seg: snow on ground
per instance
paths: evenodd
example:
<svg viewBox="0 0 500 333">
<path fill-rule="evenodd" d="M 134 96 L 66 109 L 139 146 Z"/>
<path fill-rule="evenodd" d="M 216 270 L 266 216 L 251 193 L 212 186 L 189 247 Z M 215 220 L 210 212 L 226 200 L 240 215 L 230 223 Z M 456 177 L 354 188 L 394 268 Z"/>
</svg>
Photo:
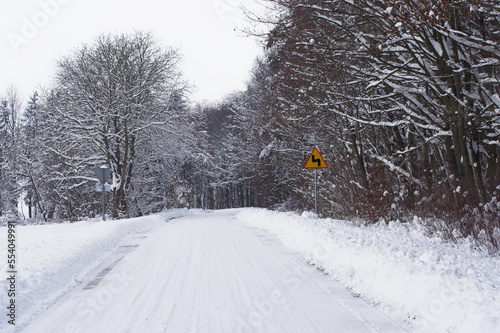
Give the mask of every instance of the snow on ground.
<svg viewBox="0 0 500 333">
<path fill-rule="evenodd" d="M 286 247 L 298 252 L 311 264 L 324 271 L 347 288 L 373 305 L 412 324 L 419 332 L 472 332 L 491 333 L 500 332 L 500 258 L 489 257 L 473 251 L 464 246 L 453 245 L 436 238 L 425 237 L 416 225 L 406 225 L 392 222 L 387 225 L 376 225 L 365 227 L 359 227 L 349 222 L 330 219 L 319 219 L 306 214 L 300 216 L 293 213 L 281 213 L 258 209 L 247 209 L 239 211 L 237 218 L 253 226 L 267 230 L 283 242 Z"/>
<path fill-rule="evenodd" d="M 54 303 L 69 290 L 80 284 L 98 264 L 124 241 L 135 234 L 144 232 L 169 219 L 188 214 L 188 210 L 175 210 L 142 218 L 111 221 L 87 221 L 75 223 L 66 223 L 46 225 L 16 226 L 17 273 L 16 289 L 17 325 L 22 325 Z M 6 265 L 2 265 L 3 276 L 0 281 L 1 299 L 2 309 L 7 303 L 7 272 Z M 0 227 L 1 244 L 6 244 L 7 236 L 7 227 Z M 3 245 L 0 249 L 0 258 L 6 262 L 7 258 L 7 247 Z M 7 328 L 12 329 L 3 319 L 0 323 L 0 332 L 6 332 Z"/>
<path fill-rule="evenodd" d="M 149 333 L 180 332 L 264 332 L 309 333 L 327 332 L 346 333 L 399 333 L 407 331 L 407 326 L 394 320 L 350 293 L 336 282 L 306 263 L 298 253 L 288 250 L 275 238 L 264 230 L 252 227 L 234 218 L 237 211 L 199 211 L 159 225 L 149 217 L 134 220 L 133 224 L 149 224 L 153 228 L 130 237 L 115 250 L 81 283 L 70 290 L 55 304 L 25 325 L 18 327 L 24 333 L 57 332 L 145 332 Z"/>
<path fill-rule="evenodd" d="M 419 332 L 476 332 L 487 333 L 500 332 L 500 258 L 489 257 L 473 251 L 464 246 L 448 244 L 439 239 L 424 236 L 417 226 L 394 223 L 364 227 L 359 227 L 349 222 L 330 219 L 318 219 L 306 214 L 302 216 L 292 213 L 281 213 L 260 209 L 242 209 L 229 212 L 237 217 L 234 223 L 247 225 L 256 230 L 265 230 L 282 242 L 284 246 L 301 255 L 303 259 L 337 281 L 354 295 L 358 296 L 393 317 L 409 323 Z M 25 325 L 90 278 L 103 261 L 122 244 L 142 233 L 150 234 L 164 227 L 164 220 L 199 213 L 195 211 L 175 210 L 141 218 L 116 221 L 92 221 L 32 226 L 17 226 L 18 274 L 17 279 L 17 324 Z M 7 304 L 7 281 L 4 277 L 0 280 L 1 304 Z M 0 322 L 0 332 L 13 332 L 5 319 Z M 0 258 L 6 261 L 6 245 L 0 248 Z M 6 240 L 6 227 L 0 227 L 0 238 Z M 204 237 L 202 232 L 195 237 Z"/>
</svg>

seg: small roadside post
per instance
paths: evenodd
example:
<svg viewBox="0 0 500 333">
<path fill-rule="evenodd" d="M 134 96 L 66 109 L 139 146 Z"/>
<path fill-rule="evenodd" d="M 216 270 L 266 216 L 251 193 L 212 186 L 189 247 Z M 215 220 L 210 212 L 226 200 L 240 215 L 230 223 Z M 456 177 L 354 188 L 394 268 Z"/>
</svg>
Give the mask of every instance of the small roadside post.
<svg viewBox="0 0 500 333">
<path fill-rule="evenodd" d="M 314 198 L 315 196 L 315 213 L 317 217 L 317 170 L 320 169 L 327 168 L 327 165 L 325 161 L 321 155 L 317 147 L 314 147 L 314 148 L 305 165 L 304 168 L 309 169 L 314 169 L 315 171 Z"/>
<path fill-rule="evenodd" d="M 93 170 L 97 177 L 101 185 L 97 185 L 96 187 L 96 191 L 102 191 L 102 212 L 103 222 L 105 219 L 105 193 L 106 191 L 110 191 L 110 187 L 106 182 L 106 181 L 109 176 L 111 172 L 111 171 L 107 166 L 103 166 L 100 168 L 96 168 Z"/>
</svg>

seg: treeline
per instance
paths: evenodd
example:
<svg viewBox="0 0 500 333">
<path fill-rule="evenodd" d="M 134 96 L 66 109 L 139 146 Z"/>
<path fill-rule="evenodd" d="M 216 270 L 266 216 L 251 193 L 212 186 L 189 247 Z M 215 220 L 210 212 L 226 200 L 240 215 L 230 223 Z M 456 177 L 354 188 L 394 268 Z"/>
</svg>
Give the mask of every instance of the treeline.
<svg viewBox="0 0 500 333">
<path fill-rule="evenodd" d="M 195 207 L 213 209 L 253 206 L 300 211 L 314 209 L 313 172 L 302 168 L 314 146 L 318 147 L 330 167 L 319 172 L 319 215 L 342 218 L 360 218 L 368 223 L 382 220 L 407 220 L 417 215 L 435 224 L 431 226 L 453 238 L 471 236 L 499 247 L 500 213 L 500 1 L 424 0 L 409 1 L 391 0 L 266 0 L 268 18 L 259 15 L 253 18 L 268 29 L 261 35 L 265 53 L 255 64 L 246 91 L 235 93 L 217 105 L 199 105 L 193 109 L 186 98 L 190 93 L 179 71 L 177 50 L 161 48 L 150 34 L 104 35 L 59 61 L 55 80 L 46 92 L 32 96 L 25 111 L 21 111 L 19 98 L 12 89 L 0 102 L 0 216 L 13 211 L 19 197 L 24 197 L 31 215 L 44 219 L 73 219 L 98 215 L 100 202 L 92 169 L 105 164 L 112 169 L 110 214 L 114 217 L 137 216 L 170 207 Z"/>
<path fill-rule="evenodd" d="M 187 98 L 189 92 L 178 67 L 180 56 L 175 49 L 161 47 L 150 34 L 139 32 L 133 34 L 99 36 L 93 43 L 85 45 L 58 61 L 54 80 L 42 94 L 34 93 L 23 111 L 19 95 L 13 88 L 0 101 L 0 216 L 25 214 L 26 219 L 34 221 L 49 221 L 74 220 L 98 215 L 102 195 L 96 192 L 97 179 L 92 170 L 105 165 L 110 168 L 112 174 L 108 181 L 111 186 L 107 213 L 115 218 L 141 215 L 159 211 L 167 207 L 187 205 L 185 194 L 188 190 L 184 167 L 202 156 L 193 124 L 196 119 L 192 113 Z M 17 207 L 20 197 L 28 208 L 26 214 Z M 202 171 L 196 170 L 190 177 Z"/>
<path fill-rule="evenodd" d="M 500 96 L 499 1 L 427 1 L 366 1 L 266 0 L 270 10 L 268 19 L 256 19 L 272 26 L 265 36 L 265 56 L 257 61 L 246 91 L 233 96 L 217 107 L 205 108 L 208 135 L 215 138 L 210 143 L 220 174 L 210 182 L 226 195 L 224 207 L 250 205 L 297 210 L 311 210 L 313 206 L 313 173 L 302 168 L 313 146 L 318 146 L 329 165 L 328 170 L 320 171 L 319 204 L 320 215 L 351 218 L 360 217 L 367 221 L 400 219 L 407 220 L 415 215 L 445 222 L 437 228 L 446 230 L 450 237 L 471 236 L 498 244 L 500 222 Z"/>
</svg>

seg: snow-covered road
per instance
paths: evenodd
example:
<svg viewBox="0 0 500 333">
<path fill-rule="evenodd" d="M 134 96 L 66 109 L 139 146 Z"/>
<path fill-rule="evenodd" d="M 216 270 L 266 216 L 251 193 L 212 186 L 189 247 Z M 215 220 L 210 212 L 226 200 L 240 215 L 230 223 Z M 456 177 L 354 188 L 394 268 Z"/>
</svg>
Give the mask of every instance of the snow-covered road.
<svg viewBox="0 0 500 333">
<path fill-rule="evenodd" d="M 236 219 L 234 211 L 200 212 L 172 220 L 132 236 L 109 255 L 80 286 L 70 291 L 53 306 L 30 323 L 22 332 L 253 332 L 404 332 L 405 326 L 398 324 L 347 291 L 314 267 L 308 265 L 300 255 L 289 251 L 274 237 L 261 229 L 251 227 Z"/>
</svg>

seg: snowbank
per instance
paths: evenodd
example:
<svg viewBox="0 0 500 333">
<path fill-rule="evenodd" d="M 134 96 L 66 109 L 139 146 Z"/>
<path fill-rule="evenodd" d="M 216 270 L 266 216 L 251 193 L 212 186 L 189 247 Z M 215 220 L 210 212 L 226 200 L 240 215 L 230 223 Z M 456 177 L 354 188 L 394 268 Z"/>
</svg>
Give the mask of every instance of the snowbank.
<svg viewBox="0 0 500 333">
<path fill-rule="evenodd" d="M 364 227 L 358 227 L 348 222 L 329 219 L 318 219 L 306 214 L 301 216 L 291 213 L 281 213 L 258 209 L 244 209 L 237 214 L 237 218 L 252 226 L 264 229 L 275 235 L 289 248 L 300 253 L 311 264 L 323 270 L 355 294 L 392 315 L 411 324 L 418 332 L 474 332 L 489 333 L 500 332 L 500 259 L 479 254 L 465 248 L 446 243 L 439 239 L 426 237 L 417 227 L 394 223 Z"/>
<path fill-rule="evenodd" d="M 188 214 L 188 210 L 173 210 L 142 218 L 112 221 L 91 221 L 45 225 L 17 226 L 16 231 L 17 268 L 16 295 L 16 326 L 21 326 L 53 304 L 70 289 L 80 284 L 93 269 L 124 241 L 136 234 L 145 232 L 170 219 Z M 7 265 L 3 265 L 3 276 L 0 283 L 2 306 L 7 304 Z M 1 320 L 0 325 L 0 332 L 12 332 L 14 327 L 7 324 L 6 320 Z M 1 244 L 6 244 L 7 236 L 7 227 L 0 227 Z M 7 255 L 7 249 L 5 245 L 0 250 L 0 258 L 6 261 Z"/>
</svg>

